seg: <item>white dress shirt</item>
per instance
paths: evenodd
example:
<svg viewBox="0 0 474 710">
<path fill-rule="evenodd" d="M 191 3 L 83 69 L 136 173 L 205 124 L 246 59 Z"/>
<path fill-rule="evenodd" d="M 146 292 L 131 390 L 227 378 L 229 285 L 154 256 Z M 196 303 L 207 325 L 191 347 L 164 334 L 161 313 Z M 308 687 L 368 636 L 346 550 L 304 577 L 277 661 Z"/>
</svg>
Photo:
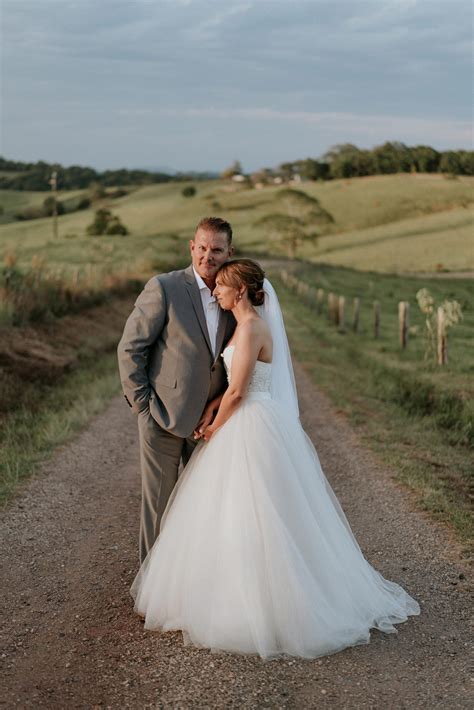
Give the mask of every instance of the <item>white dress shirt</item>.
<svg viewBox="0 0 474 710">
<path fill-rule="evenodd" d="M 200 290 L 200 294 L 207 325 L 211 345 L 214 356 L 216 355 L 216 341 L 219 318 L 219 306 L 217 301 L 201 277 L 193 267 L 196 282 Z"/>
</svg>

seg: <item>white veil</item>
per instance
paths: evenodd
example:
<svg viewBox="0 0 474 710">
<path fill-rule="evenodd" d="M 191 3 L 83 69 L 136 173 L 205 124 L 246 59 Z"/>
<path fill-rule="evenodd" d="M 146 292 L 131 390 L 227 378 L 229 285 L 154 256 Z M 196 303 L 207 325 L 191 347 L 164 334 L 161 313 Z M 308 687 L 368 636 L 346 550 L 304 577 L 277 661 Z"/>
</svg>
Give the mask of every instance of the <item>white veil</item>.
<svg viewBox="0 0 474 710">
<path fill-rule="evenodd" d="M 284 406 L 288 414 L 292 414 L 295 418 L 299 418 L 299 411 L 296 387 L 290 352 L 280 305 L 275 291 L 269 280 L 265 277 L 263 287 L 265 295 L 264 304 L 257 308 L 258 313 L 269 325 L 273 341 L 273 346 L 271 390 L 272 398 Z"/>
</svg>

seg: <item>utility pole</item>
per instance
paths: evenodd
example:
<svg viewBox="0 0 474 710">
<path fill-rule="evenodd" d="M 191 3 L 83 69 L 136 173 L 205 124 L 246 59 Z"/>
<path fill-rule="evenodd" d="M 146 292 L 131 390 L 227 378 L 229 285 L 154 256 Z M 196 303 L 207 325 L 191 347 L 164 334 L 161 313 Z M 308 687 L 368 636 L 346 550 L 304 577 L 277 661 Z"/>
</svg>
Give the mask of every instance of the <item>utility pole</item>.
<svg viewBox="0 0 474 710">
<path fill-rule="evenodd" d="M 53 238 L 57 240 L 58 234 L 58 219 L 57 196 L 57 171 L 53 171 L 49 183 L 51 187 L 53 199 L 53 209 L 52 213 L 53 223 Z"/>
</svg>

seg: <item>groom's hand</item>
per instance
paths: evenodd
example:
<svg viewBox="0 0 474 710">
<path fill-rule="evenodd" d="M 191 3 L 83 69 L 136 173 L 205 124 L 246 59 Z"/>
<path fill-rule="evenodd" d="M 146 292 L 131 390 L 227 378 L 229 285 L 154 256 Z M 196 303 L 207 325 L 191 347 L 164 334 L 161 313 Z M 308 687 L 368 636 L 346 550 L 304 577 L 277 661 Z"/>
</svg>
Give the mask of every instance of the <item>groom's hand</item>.
<svg viewBox="0 0 474 710">
<path fill-rule="evenodd" d="M 215 432 L 212 426 L 208 426 L 204 431 L 202 435 L 202 438 L 207 442 L 209 441 Z"/>
<path fill-rule="evenodd" d="M 200 439 L 207 428 L 213 420 L 215 411 L 212 405 L 208 405 L 205 409 L 197 426 L 193 433 L 194 439 Z"/>
</svg>

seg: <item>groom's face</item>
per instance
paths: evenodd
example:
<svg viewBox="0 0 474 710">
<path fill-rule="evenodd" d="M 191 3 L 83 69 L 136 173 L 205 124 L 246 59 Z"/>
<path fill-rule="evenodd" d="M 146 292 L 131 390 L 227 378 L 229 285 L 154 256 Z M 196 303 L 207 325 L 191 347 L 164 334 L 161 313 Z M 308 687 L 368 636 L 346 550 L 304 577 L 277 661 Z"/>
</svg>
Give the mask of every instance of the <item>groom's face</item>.
<svg viewBox="0 0 474 710">
<path fill-rule="evenodd" d="M 226 262 L 232 255 L 233 249 L 229 243 L 227 235 L 221 232 L 217 233 L 200 228 L 196 232 L 194 240 L 190 240 L 190 247 L 193 266 L 201 277 L 211 289 L 214 287 L 216 274 L 222 264 Z"/>
</svg>

